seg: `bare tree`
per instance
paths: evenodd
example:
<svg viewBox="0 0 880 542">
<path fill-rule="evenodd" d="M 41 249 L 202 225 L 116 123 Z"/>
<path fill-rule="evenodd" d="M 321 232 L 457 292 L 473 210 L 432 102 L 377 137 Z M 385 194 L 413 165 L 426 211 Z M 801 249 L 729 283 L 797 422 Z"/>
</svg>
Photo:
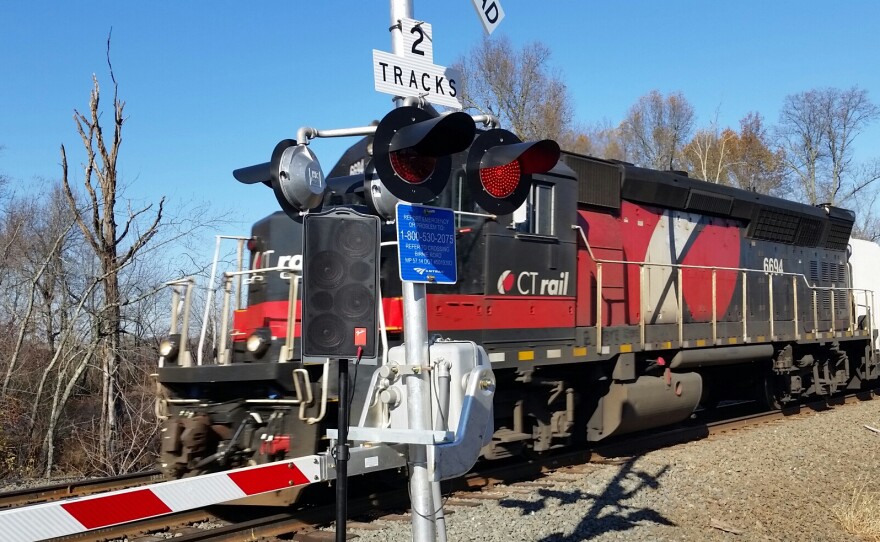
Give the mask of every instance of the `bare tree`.
<svg viewBox="0 0 880 542">
<path fill-rule="evenodd" d="M 463 81 L 462 101 L 466 109 L 497 115 L 503 125 L 523 139 L 559 138 L 569 130 L 573 115 L 572 97 L 561 77 L 547 67 L 551 55 L 550 48 L 539 42 L 531 43 L 517 51 L 506 37 L 489 39 L 485 38 L 467 56 L 459 59 L 454 66 L 462 73 Z"/>
<path fill-rule="evenodd" d="M 155 207 L 135 207 L 125 201 L 117 167 L 125 117 L 109 55 L 108 39 L 108 65 L 113 85 L 113 108 L 102 107 L 98 78 L 94 76 L 88 110 L 75 112 L 74 121 L 81 140 L 82 189 L 75 187 L 68 166 L 70 147 L 61 146 L 62 179 L 40 183 L 41 193 L 25 196 L 0 190 L 0 327 L 0 345 L 7 354 L 0 357 L 0 475 L 43 472 L 48 478 L 56 471 L 111 474 L 141 468 L 151 462 L 157 431 L 150 374 L 156 371 L 156 329 L 167 330 L 167 301 L 157 301 L 166 280 L 197 272 L 199 266 L 184 255 L 172 260 L 168 255 L 200 251 L 198 230 L 215 228 L 221 223 L 206 206 L 187 205 L 167 214 L 163 200 Z"/>
<path fill-rule="evenodd" d="M 733 186 L 762 193 L 769 194 L 780 191 L 784 177 L 782 169 L 782 151 L 771 149 L 762 118 L 758 113 L 748 113 L 740 122 L 739 133 L 730 128 L 719 129 L 717 119 L 707 128 L 700 129 L 684 149 L 684 154 L 688 171 L 692 176 L 716 183 Z"/>
<path fill-rule="evenodd" d="M 69 221 L 66 226 L 59 229 L 54 239 L 51 247 L 45 254 L 41 254 L 41 259 L 34 273 L 30 278 L 25 311 L 23 316 L 20 320 L 16 337 L 16 341 L 10 352 L 6 370 L 0 390 L 0 398 L 7 394 L 10 381 L 21 355 L 27 330 L 31 327 L 34 310 L 38 295 L 42 296 L 43 302 L 51 309 L 51 299 L 55 293 L 55 289 L 51 282 L 55 278 L 53 273 L 47 271 L 59 258 L 61 247 L 73 223 Z M 54 341 L 54 329 L 50 322 L 47 326 L 47 341 Z"/>
<path fill-rule="evenodd" d="M 699 129 L 683 150 L 683 162 L 687 167 L 687 171 L 693 176 L 711 182 L 721 184 L 729 184 L 728 171 L 731 164 L 731 157 L 737 134 L 728 128 L 721 130 L 718 121 L 720 106 L 715 113 L 714 119 L 707 128 Z"/>
<path fill-rule="evenodd" d="M 865 239 L 877 242 L 880 241 L 880 216 L 877 211 L 877 205 L 880 201 L 880 189 L 875 183 L 880 177 L 880 158 L 876 158 L 856 168 L 850 190 L 841 199 L 839 204 L 855 211 L 856 221 L 853 231 L 853 236 L 861 239 Z"/>
<path fill-rule="evenodd" d="M 152 205 L 136 210 L 129 209 L 127 220 L 119 231 L 115 215 L 121 212 L 117 200 L 118 179 L 117 162 L 122 139 L 124 103 L 118 96 L 118 86 L 110 60 L 110 37 L 107 39 L 107 62 L 113 86 L 113 125 L 110 140 L 106 140 L 101 120 L 99 80 L 94 75 L 88 113 L 84 114 L 75 110 L 74 118 L 86 155 L 83 165 L 83 186 L 87 195 L 87 209 L 81 209 L 70 186 L 66 148 L 61 145 L 62 183 L 79 229 L 98 259 L 100 267 L 103 298 L 98 314 L 98 322 L 95 331 L 98 342 L 97 353 L 101 360 L 102 384 L 101 432 L 103 443 L 102 453 L 105 458 L 113 456 L 113 437 L 115 433 L 118 395 L 117 372 L 120 360 L 121 310 L 123 298 L 120 294 L 119 273 L 157 232 L 163 214 L 164 198 L 160 200 L 151 222 L 138 236 L 132 227 L 139 216 L 152 211 Z"/>
<path fill-rule="evenodd" d="M 688 165 L 687 169 L 692 176 L 714 183 L 729 185 L 729 169 L 731 165 L 731 157 L 737 134 L 728 128 L 719 131 L 714 124 L 711 128 L 698 130 L 692 140 L 684 149 L 684 161 Z"/>
<path fill-rule="evenodd" d="M 854 182 L 853 144 L 856 137 L 872 122 L 880 117 L 880 109 L 870 101 L 867 91 L 854 86 L 845 90 L 835 88 L 815 89 L 787 96 L 784 102 L 776 132 L 778 143 L 784 151 L 786 169 L 802 191 L 804 199 L 810 204 L 833 203 L 858 189 Z"/>
<path fill-rule="evenodd" d="M 690 137 L 694 122 L 694 109 L 681 92 L 676 92 L 664 97 L 659 91 L 654 90 L 638 100 L 630 109 L 626 117 L 620 126 L 620 133 L 627 159 L 641 166 L 667 170 L 683 168 L 682 154 L 684 145 Z"/>
</svg>

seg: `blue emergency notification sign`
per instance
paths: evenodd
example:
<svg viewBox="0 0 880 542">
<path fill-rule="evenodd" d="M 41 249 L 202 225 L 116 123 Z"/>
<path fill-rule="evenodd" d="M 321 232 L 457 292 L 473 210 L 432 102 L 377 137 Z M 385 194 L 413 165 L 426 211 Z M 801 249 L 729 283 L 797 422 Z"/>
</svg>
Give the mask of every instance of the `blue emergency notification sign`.
<svg viewBox="0 0 880 542">
<path fill-rule="evenodd" d="M 396 207 L 400 280 L 420 283 L 453 284 L 457 282 L 457 266 L 455 242 L 454 212 L 449 209 L 402 203 L 398 203 Z"/>
</svg>

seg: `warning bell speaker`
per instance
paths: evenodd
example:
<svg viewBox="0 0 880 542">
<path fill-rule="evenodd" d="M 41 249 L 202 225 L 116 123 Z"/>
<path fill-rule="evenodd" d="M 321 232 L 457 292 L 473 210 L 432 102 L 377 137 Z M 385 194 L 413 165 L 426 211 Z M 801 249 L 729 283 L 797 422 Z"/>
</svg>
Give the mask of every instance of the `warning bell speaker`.
<svg viewBox="0 0 880 542">
<path fill-rule="evenodd" d="M 364 215 L 349 209 L 337 209 L 323 213 L 305 215 L 304 222 L 302 321 L 302 351 L 304 356 L 340 358 L 355 358 L 360 346 L 363 357 L 377 357 L 377 347 L 379 293 L 378 286 L 380 223 L 378 216 Z"/>
</svg>

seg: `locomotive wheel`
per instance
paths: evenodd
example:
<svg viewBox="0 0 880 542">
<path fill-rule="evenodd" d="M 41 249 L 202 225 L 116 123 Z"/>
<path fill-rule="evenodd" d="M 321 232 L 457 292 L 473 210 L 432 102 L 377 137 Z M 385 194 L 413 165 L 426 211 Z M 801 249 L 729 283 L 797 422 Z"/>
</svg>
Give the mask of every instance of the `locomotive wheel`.
<svg viewBox="0 0 880 542">
<path fill-rule="evenodd" d="M 781 410 L 782 406 L 781 393 L 777 376 L 772 371 L 766 370 L 758 380 L 758 397 L 769 410 Z"/>
<path fill-rule="evenodd" d="M 716 408 L 720 402 L 720 394 L 718 388 L 718 384 L 715 378 L 707 375 L 703 375 L 703 383 L 702 394 L 699 403 L 704 410 L 712 410 Z"/>
</svg>

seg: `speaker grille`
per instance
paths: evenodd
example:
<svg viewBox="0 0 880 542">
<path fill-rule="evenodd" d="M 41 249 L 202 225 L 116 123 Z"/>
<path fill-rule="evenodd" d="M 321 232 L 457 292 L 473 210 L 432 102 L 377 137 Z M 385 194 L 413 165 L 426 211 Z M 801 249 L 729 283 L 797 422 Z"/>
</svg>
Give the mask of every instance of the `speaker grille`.
<svg viewBox="0 0 880 542">
<path fill-rule="evenodd" d="M 354 358 L 361 346 L 365 357 L 375 357 L 377 353 L 379 291 L 378 284 L 379 242 L 380 238 L 378 217 L 364 215 L 348 209 L 338 209 L 325 213 L 307 215 L 304 220 L 303 324 L 303 355 L 317 357 Z"/>
<path fill-rule="evenodd" d="M 331 352 L 337 352 L 343 345 L 345 338 L 345 324 L 341 318 L 329 313 L 324 313 L 310 320 L 306 327 L 307 331 L 306 340 L 320 351 Z"/>
</svg>

